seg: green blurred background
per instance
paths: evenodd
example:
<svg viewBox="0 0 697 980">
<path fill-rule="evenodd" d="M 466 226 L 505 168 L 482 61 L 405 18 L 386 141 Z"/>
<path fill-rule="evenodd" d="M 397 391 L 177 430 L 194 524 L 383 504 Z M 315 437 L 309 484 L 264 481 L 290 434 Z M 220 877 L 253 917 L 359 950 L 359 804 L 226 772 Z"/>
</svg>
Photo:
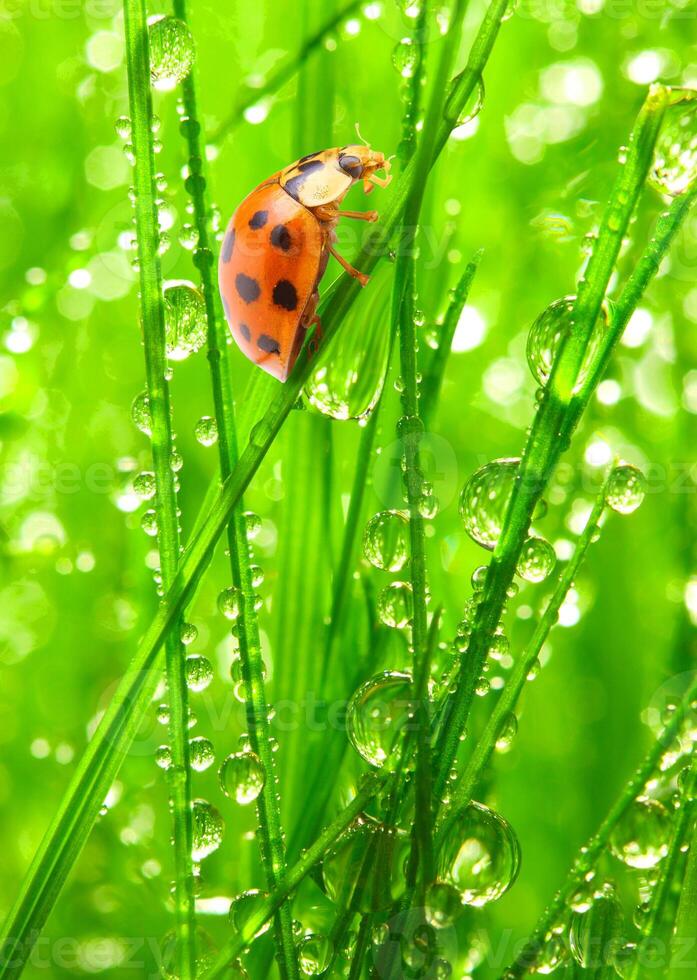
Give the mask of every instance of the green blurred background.
<svg viewBox="0 0 697 980">
<path fill-rule="evenodd" d="M 0 596 L 0 799 L 4 856 L 0 864 L 0 911 L 7 911 L 84 745 L 155 607 L 152 540 L 143 533 L 132 478 L 150 465 L 148 441 L 131 422 L 130 405 L 145 383 L 134 277 L 130 264 L 130 168 L 113 124 L 128 109 L 120 4 L 4 0 L 0 15 L 0 538 L 3 577 Z M 572 291 L 612 180 L 617 157 L 650 81 L 697 84 L 694 4 L 523 0 L 498 40 L 485 76 L 485 108 L 449 141 L 427 195 L 417 280 L 425 343 L 465 262 L 481 247 L 485 251 L 456 337 L 437 414 L 427 437 L 427 459 L 441 507 L 428 541 L 429 579 L 434 602 L 445 605 L 443 638 L 451 637 L 470 589 L 470 572 L 487 556 L 463 533 L 456 498 L 468 475 L 491 458 L 519 455 L 532 414 L 535 387 L 524 357 L 527 328 L 549 302 Z M 694 453 L 697 404 L 697 217 L 691 218 L 634 319 L 549 496 L 550 511 L 538 527 L 564 555 L 606 466 L 616 454 L 645 468 L 651 491 L 636 516 L 612 519 L 592 553 L 542 659 L 546 665 L 526 694 L 512 751 L 499 758 L 486 797 L 513 825 L 524 853 L 520 878 L 511 893 L 467 924 L 489 931 L 508 959 L 558 885 L 576 850 L 597 824 L 651 738 L 649 724 L 694 667 L 696 606 Z M 353 142 L 355 121 L 373 146 L 392 154 L 400 138 L 402 101 L 391 50 L 409 25 L 393 0 L 359 6 L 297 74 L 270 98 L 254 104 L 254 86 L 288 58 L 339 4 L 195 0 L 190 6 L 202 122 L 211 134 L 241 102 L 254 107 L 210 148 L 209 183 L 224 224 L 240 199 L 261 180 L 316 145 Z M 323 691 L 316 673 L 360 426 L 295 411 L 247 493 L 246 504 L 263 518 L 254 553 L 265 572 L 261 617 L 273 701 L 347 698 L 346 673 L 369 648 L 361 618 L 347 626 L 335 675 Z M 172 870 L 165 785 L 152 753 L 165 736 L 152 713 L 46 929 L 52 945 L 38 947 L 26 976 L 157 975 L 153 948 L 171 926 L 168 896 Z M 208 655 L 217 673 L 209 690 L 192 698 L 199 734 L 213 739 L 218 762 L 236 748 L 244 717 L 228 681 L 233 645 L 215 603 L 226 583 L 224 557 L 219 553 L 189 616 L 200 632 L 191 651 Z M 218 942 L 227 932 L 221 898 L 261 884 L 251 808 L 235 808 L 218 790 L 215 767 L 195 777 L 195 793 L 212 801 L 225 818 L 225 840 L 202 868 L 203 925 Z M 183 457 L 180 504 L 185 538 L 216 468 L 216 451 L 195 441 L 195 422 L 213 411 L 204 352 L 175 365 L 172 386 L 177 446 Z M 156 93 L 172 245 L 161 260 L 166 279 L 197 278 L 178 236 L 188 218 L 179 174 L 185 161 L 173 93 Z M 304 725 L 278 726 L 280 787 L 288 831 L 302 819 L 307 744 L 324 738 Z M 389 378 L 367 517 L 397 501 L 384 489 L 398 401 Z M 514 655 L 529 635 L 546 587 L 526 585 L 510 611 L 509 629 Z M 623 259 L 625 269 L 645 241 L 662 200 L 647 189 Z M 385 586 L 390 576 L 361 564 L 357 595 Z M 376 667 L 406 664 L 405 644 L 391 636 Z M 332 804 L 337 807 L 363 767 L 351 755 Z M 329 914 L 317 891 L 302 897 L 313 925 Z M 252 368 L 230 348 L 236 390 L 242 393 Z M 464 35 L 471 40 L 484 8 L 472 2 Z M 390 189 L 373 194 L 370 207 L 383 207 Z"/>
</svg>

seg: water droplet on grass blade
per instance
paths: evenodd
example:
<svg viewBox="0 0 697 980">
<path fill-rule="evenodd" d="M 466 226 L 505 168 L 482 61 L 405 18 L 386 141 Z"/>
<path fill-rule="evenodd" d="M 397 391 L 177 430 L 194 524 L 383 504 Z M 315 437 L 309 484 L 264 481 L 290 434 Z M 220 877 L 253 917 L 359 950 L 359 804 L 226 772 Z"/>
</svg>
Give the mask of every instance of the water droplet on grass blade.
<svg viewBox="0 0 697 980">
<path fill-rule="evenodd" d="M 610 476 L 605 493 L 605 499 L 608 505 L 615 511 L 623 515 L 627 515 L 635 511 L 642 503 L 646 493 L 647 485 L 644 475 L 638 468 L 628 464 L 624 464 L 614 468 Z"/>
<path fill-rule="evenodd" d="M 602 892 L 595 896 L 589 910 L 583 913 L 575 913 L 572 919 L 570 931 L 570 946 L 573 957 L 583 969 L 599 970 L 611 964 L 620 939 L 623 921 L 622 908 L 612 888 L 606 886 Z"/>
<path fill-rule="evenodd" d="M 257 799 L 265 783 L 265 770 L 263 764 L 257 755 L 250 750 L 229 755 L 224 761 L 219 772 L 220 785 L 225 795 L 234 800 L 241 805 L 247 805 Z"/>
<path fill-rule="evenodd" d="M 408 836 L 395 828 L 391 828 L 364 815 L 359 817 L 326 855 L 322 867 L 322 876 L 326 895 L 341 908 L 348 908 L 355 893 L 358 909 L 365 914 L 389 908 L 405 889 L 404 863 L 408 853 Z"/>
<path fill-rule="evenodd" d="M 408 521 L 404 514 L 395 510 L 378 512 L 367 524 L 363 540 L 363 551 L 367 560 L 376 568 L 392 572 L 397 572 L 403 570 L 408 558 Z"/>
<path fill-rule="evenodd" d="M 220 592 L 218 599 L 218 608 L 225 618 L 231 621 L 235 621 L 239 616 L 241 605 L 241 594 L 239 589 L 235 587 L 228 587 Z"/>
<path fill-rule="evenodd" d="M 152 420 L 149 395 L 145 390 L 136 396 L 131 407 L 131 416 L 134 423 L 141 432 L 149 436 L 152 434 Z"/>
<path fill-rule="evenodd" d="M 241 933 L 252 916 L 256 913 L 267 897 L 266 893 L 262 892 L 258 889 L 250 889 L 243 892 L 232 901 L 229 912 L 229 921 L 235 933 Z M 269 930 L 271 923 L 271 919 L 267 918 L 250 939 L 255 939 L 261 936 Z"/>
<path fill-rule="evenodd" d="M 216 420 L 212 417 L 208 416 L 202 416 L 196 424 L 194 432 L 197 440 L 200 444 L 206 447 L 212 446 L 217 442 L 218 436 L 218 432 Z"/>
<path fill-rule="evenodd" d="M 190 756 L 190 764 L 192 769 L 198 772 L 204 771 L 210 767 L 215 760 L 215 756 L 214 747 L 211 741 L 207 738 L 199 736 L 190 740 L 189 744 Z"/>
<path fill-rule="evenodd" d="M 410 37 L 404 37 L 398 42 L 393 50 L 392 61 L 395 68 L 402 78 L 411 78 L 417 71 L 420 57 L 419 48 Z"/>
<path fill-rule="evenodd" d="M 300 970 L 304 976 L 318 976 L 327 970 L 333 955 L 333 944 L 327 937 L 312 934 L 304 937 L 299 943 L 297 948 Z"/>
<path fill-rule="evenodd" d="M 610 839 L 610 847 L 614 855 L 625 864 L 633 868 L 646 869 L 655 867 L 667 854 L 671 823 L 669 812 L 659 801 L 642 797 L 633 802 L 617 825 Z"/>
<path fill-rule="evenodd" d="M 527 538 L 523 546 L 517 566 L 517 574 L 528 582 L 537 583 L 544 581 L 552 571 L 556 562 L 556 557 L 553 547 L 546 539 L 534 535 Z"/>
<path fill-rule="evenodd" d="M 494 550 L 501 532 L 506 511 L 512 494 L 520 460 L 516 457 L 496 460 L 487 464 L 476 471 L 466 484 L 460 496 L 459 511 L 467 532 L 473 540 L 489 550 Z"/>
<path fill-rule="evenodd" d="M 454 885 L 443 881 L 435 881 L 428 888 L 425 898 L 425 917 L 427 922 L 436 929 L 448 928 L 462 914 L 463 908 L 460 893 Z"/>
<path fill-rule="evenodd" d="M 315 356 L 316 363 L 303 391 L 303 399 L 310 406 L 322 414 L 338 420 L 361 419 L 370 415 L 381 395 L 387 371 L 390 345 L 390 327 L 389 304 L 394 269 L 383 263 L 365 288 L 360 292 L 343 321 L 340 328 Z"/>
<path fill-rule="evenodd" d="M 438 870 L 439 878 L 451 884 L 459 891 L 461 904 L 480 908 L 501 897 L 514 881 L 519 870 L 520 858 L 519 844 L 512 828 L 499 814 L 482 804 L 473 801 L 458 812 L 449 829 L 438 859 Z"/>
<path fill-rule="evenodd" d="M 397 753 L 391 758 L 392 752 L 411 723 L 414 711 L 411 675 L 405 672 L 385 671 L 369 679 L 356 690 L 349 701 L 347 711 L 347 731 L 349 739 L 360 756 L 372 766 L 379 768 L 386 764 L 394 766 L 398 763 Z"/>
<path fill-rule="evenodd" d="M 383 624 L 392 628 L 401 629 L 407 626 L 411 621 L 413 614 L 413 596 L 411 584 L 406 582 L 392 582 L 379 593 L 377 600 L 377 614 Z"/>
<path fill-rule="evenodd" d="M 201 861 L 215 851 L 219 847 L 223 837 L 224 827 L 223 818 L 217 809 L 204 799 L 195 799 L 192 804 L 193 831 L 192 836 L 192 859 L 197 862 Z"/>
<path fill-rule="evenodd" d="M 575 300 L 575 296 L 566 296 L 561 299 L 553 301 L 536 319 L 529 331 L 526 350 L 529 367 L 533 376 L 542 387 L 546 385 L 551 374 L 554 362 L 564 340 L 569 334 L 573 326 L 572 319 Z M 605 304 L 593 330 L 584 356 L 584 360 L 577 379 L 577 384 L 581 384 L 587 375 L 588 367 L 594 358 L 601 340 L 607 330 L 609 317 L 609 307 Z"/>
<path fill-rule="evenodd" d="M 154 88 L 163 91 L 168 91 L 173 89 L 188 76 L 194 63 L 195 51 L 193 36 L 186 23 L 176 18 L 167 16 L 160 16 L 149 19 L 148 30 L 151 80 Z"/>
<path fill-rule="evenodd" d="M 190 354 L 198 350 L 204 345 L 207 335 L 207 322 L 204 298 L 194 284 L 185 280 L 172 280 L 164 284 L 163 291 L 165 318 L 165 328 L 167 356 L 170 360 L 179 361 L 186 359 Z"/>
<path fill-rule="evenodd" d="M 213 677 L 213 669 L 211 664 L 207 657 L 195 654 L 186 658 L 185 665 L 186 682 L 189 689 L 193 691 L 198 692 L 205 690 L 211 682 Z"/>
<path fill-rule="evenodd" d="M 677 101 L 666 109 L 662 124 L 655 147 L 653 164 L 647 180 L 661 193 L 674 197 L 684 193 L 692 187 L 697 179 L 697 101 L 694 101 L 695 89 L 671 89 Z M 679 101 L 679 95 L 682 91 L 688 97 L 683 101 Z"/>
</svg>

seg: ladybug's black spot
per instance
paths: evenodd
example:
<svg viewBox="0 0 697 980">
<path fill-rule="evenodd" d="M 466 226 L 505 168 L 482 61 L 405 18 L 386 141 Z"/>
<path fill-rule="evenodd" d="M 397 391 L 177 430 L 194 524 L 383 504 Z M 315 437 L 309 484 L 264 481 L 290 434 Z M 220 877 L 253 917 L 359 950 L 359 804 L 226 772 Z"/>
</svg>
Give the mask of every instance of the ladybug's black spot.
<svg viewBox="0 0 697 980">
<path fill-rule="evenodd" d="M 249 221 L 249 226 L 254 229 L 259 229 L 264 227 L 268 220 L 268 211 L 256 211 L 255 213 Z"/>
<path fill-rule="evenodd" d="M 265 334 L 259 336 L 257 342 L 257 346 L 266 353 L 275 354 L 280 354 L 280 348 L 277 340 Z"/>
<path fill-rule="evenodd" d="M 231 229 L 227 233 L 224 240 L 221 255 L 222 260 L 224 263 L 228 263 L 232 257 L 235 241 L 235 230 Z"/>
<path fill-rule="evenodd" d="M 284 188 L 289 195 L 297 200 L 300 191 L 308 175 L 316 170 L 324 168 L 324 161 L 315 159 L 298 165 L 298 169 L 300 172 L 285 183 Z"/>
<path fill-rule="evenodd" d="M 277 282 L 273 290 L 273 303 L 291 312 L 296 309 L 298 301 L 297 291 L 293 284 L 288 280 L 282 279 Z"/>
<path fill-rule="evenodd" d="M 235 280 L 235 285 L 239 296 L 247 303 L 251 303 L 259 298 L 261 291 L 259 284 L 256 279 L 250 277 L 242 273 L 237 273 Z"/>
<path fill-rule="evenodd" d="M 246 341 L 249 341 L 251 337 L 251 333 L 250 329 L 248 325 L 244 323 L 239 323 L 239 329 L 241 334 Z"/>
<path fill-rule="evenodd" d="M 290 250 L 292 242 L 290 233 L 285 225 L 278 225 L 273 228 L 270 237 L 271 244 L 285 252 Z"/>
</svg>

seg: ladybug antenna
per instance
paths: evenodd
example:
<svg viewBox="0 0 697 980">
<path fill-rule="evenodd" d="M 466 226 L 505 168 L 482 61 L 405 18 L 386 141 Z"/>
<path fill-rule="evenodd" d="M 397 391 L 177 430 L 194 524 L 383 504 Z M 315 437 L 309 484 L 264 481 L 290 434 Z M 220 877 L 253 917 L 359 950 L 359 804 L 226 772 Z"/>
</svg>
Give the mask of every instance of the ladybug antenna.
<svg viewBox="0 0 697 980">
<path fill-rule="evenodd" d="M 355 124 L 355 129 L 358 137 L 361 143 L 368 147 L 371 145 L 363 138 L 359 128 L 359 124 L 357 121 Z"/>
</svg>

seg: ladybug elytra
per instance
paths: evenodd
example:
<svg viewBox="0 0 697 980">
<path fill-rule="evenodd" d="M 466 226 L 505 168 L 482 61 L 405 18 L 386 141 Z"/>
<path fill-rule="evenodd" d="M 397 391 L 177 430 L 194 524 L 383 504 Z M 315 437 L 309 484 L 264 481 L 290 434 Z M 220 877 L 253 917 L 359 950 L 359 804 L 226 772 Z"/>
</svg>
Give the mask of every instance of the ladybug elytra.
<svg viewBox="0 0 697 980">
<path fill-rule="evenodd" d="M 353 184 L 362 180 L 366 194 L 376 185 L 384 188 L 390 181 L 390 161 L 381 153 L 362 145 L 349 145 L 308 154 L 263 182 L 242 201 L 228 224 L 219 260 L 219 286 L 225 315 L 235 341 L 245 356 L 284 383 L 300 352 L 307 328 L 320 321 L 316 311 L 319 300 L 318 287 L 331 254 L 365 287 L 369 278 L 355 269 L 334 249 L 336 223 L 342 216 L 373 222 L 379 217 L 375 211 L 361 212 L 339 210 L 340 204 Z"/>
</svg>

